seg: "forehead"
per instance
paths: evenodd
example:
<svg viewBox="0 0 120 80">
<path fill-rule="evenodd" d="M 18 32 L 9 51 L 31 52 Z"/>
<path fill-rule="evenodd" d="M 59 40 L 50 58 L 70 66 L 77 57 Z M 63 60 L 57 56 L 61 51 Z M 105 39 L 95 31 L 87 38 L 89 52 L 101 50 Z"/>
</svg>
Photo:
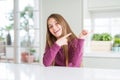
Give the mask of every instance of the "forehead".
<svg viewBox="0 0 120 80">
<path fill-rule="evenodd" d="M 56 19 L 54 18 L 50 18 L 49 17 L 48 22 L 56 22 Z"/>
</svg>

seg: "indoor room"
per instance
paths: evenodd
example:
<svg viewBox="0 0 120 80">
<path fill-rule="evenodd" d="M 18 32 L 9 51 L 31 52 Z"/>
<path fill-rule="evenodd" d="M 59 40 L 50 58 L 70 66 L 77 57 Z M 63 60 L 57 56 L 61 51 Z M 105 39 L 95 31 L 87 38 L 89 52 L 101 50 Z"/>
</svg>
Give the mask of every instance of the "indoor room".
<svg viewBox="0 0 120 80">
<path fill-rule="evenodd" d="M 0 69 L 2 73 L 0 73 L 0 80 L 65 80 L 63 79 L 70 80 L 120 80 L 120 63 L 119 65 L 120 59 L 120 29 L 119 31 L 120 25 L 120 0 L 58 0 L 4 0 L 0 0 L 0 57 Z M 84 40 L 84 45 L 81 41 L 80 48 L 73 45 L 73 52 L 77 51 L 76 47 L 81 50 L 82 50 L 81 54 L 81 59 L 79 59 L 79 55 L 75 57 L 75 61 L 78 57 L 78 61 L 70 62 L 72 58 L 70 57 L 69 52 L 72 53 L 72 48 L 66 55 L 64 52 L 64 59 L 62 57 L 58 58 L 57 61 L 61 58 L 63 59 L 65 64 L 65 65 L 61 63 L 59 66 L 60 61 L 56 62 L 56 58 L 63 55 L 60 54 L 58 55 L 51 50 L 51 54 L 47 51 L 45 52 L 47 44 L 47 38 L 51 39 L 54 37 L 48 37 L 48 33 L 56 37 L 55 34 L 57 35 L 57 31 L 52 33 L 52 29 L 55 30 L 54 26 L 59 26 L 63 22 L 57 23 L 61 20 L 59 20 L 50 27 L 49 21 L 48 17 L 52 14 L 59 14 L 63 16 L 63 17 L 69 25 L 70 28 L 76 37 L 80 40 Z M 54 52 L 58 48 L 66 50 L 64 45 L 67 44 L 69 50 L 69 36 L 74 35 L 72 34 L 64 36 L 63 35 L 54 39 L 56 46 L 53 50 Z M 62 46 L 57 44 L 61 38 L 61 43 L 63 43 L 65 39 L 67 43 L 62 44 Z M 46 59 L 44 59 L 45 53 L 49 53 L 51 55 Z M 55 59 L 49 64 L 50 60 L 49 60 L 53 55 Z M 86 30 L 87 35 L 81 33 Z M 81 34 L 83 36 L 85 35 L 85 39 L 81 38 Z M 50 48 L 53 47 L 51 42 L 50 44 Z M 62 28 L 62 32 L 67 28 Z M 48 40 L 49 45 L 50 40 Z M 82 46 L 84 48 L 81 48 L 81 44 Z M 77 62 L 79 63 L 77 67 Z"/>
</svg>

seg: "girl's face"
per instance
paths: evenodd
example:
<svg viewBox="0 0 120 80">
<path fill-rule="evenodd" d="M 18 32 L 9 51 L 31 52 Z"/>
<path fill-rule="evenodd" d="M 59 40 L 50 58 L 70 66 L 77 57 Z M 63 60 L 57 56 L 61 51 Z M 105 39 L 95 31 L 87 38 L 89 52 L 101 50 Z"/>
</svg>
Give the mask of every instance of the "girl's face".
<svg viewBox="0 0 120 80">
<path fill-rule="evenodd" d="M 48 23 L 48 28 L 52 35 L 54 35 L 57 39 L 61 37 L 60 36 L 62 35 L 62 26 L 59 24 L 58 23 L 54 18 L 49 18 Z"/>
</svg>

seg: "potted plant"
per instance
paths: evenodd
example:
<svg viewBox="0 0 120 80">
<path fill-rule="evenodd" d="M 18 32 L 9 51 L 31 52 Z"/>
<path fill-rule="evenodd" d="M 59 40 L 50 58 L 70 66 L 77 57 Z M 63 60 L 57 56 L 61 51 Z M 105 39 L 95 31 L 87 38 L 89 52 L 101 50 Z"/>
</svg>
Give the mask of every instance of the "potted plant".
<svg viewBox="0 0 120 80">
<path fill-rule="evenodd" d="M 30 48 L 26 51 L 23 51 L 21 54 L 21 58 L 22 62 L 24 62 L 33 63 L 35 59 L 34 53 L 35 55 L 36 51 L 34 48 Z"/>
<path fill-rule="evenodd" d="M 34 48 L 30 48 L 29 51 L 28 55 L 26 55 L 27 61 L 29 63 L 33 63 L 35 58 L 34 53 L 35 55 L 36 51 Z"/>
<path fill-rule="evenodd" d="M 94 35 L 93 33 L 92 40 L 96 41 L 100 41 L 101 38 L 101 34 L 95 33 Z"/>
<path fill-rule="evenodd" d="M 112 39 L 112 36 L 108 33 L 100 33 L 102 34 L 98 33 L 94 33 L 96 34 L 93 34 L 91 44 L 91 50 L 94 51 L 111 51 L 112 45 L 112 41 L 111 43 Z"/>
<path fill-rule="evenodd" d="M 7 26 L 6 25 L 4 29 L 8 32 L 6 39 L 7 45 L 11 45 L 12 44 L 10 32 L 13 28 L 13 24 L 11 24 Z"/>
<path fill-rule="evenodd" d="M 114 37 L 114 39 L 112 47 L 112 51 L 119 52 L 120 50 L 120 34 L 116 34 Z"/>
</svg>

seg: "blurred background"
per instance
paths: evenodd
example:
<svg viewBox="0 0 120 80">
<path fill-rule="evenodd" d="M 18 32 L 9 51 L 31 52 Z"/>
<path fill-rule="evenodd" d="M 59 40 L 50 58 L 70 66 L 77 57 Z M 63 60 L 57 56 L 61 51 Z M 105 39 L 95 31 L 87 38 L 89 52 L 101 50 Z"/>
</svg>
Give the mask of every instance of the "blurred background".
<svg viewBox="0 0 120 80">
<path fill-rule="evenodd" d="M 46 34 L 46 20 L 48 16 L 52 13 L 58 13 L 64 16 L 66 20 L 67 20 L 73 31 L 78 36 L 82 29 L 86 29 L 90 32 L 85 42 L 84 49 L 83 62 L 83 66 L 85 67 L 100 68 L 111 68 L 120 69 L 120 63 L 119 65 L 120 59 L 120 29 L 119 31 L 120 25 L 120 0 L 62 0 L 58 1 L 54 0 L 50 1 L 46 0 L 0 0 L 0 62 L 11 63 L 33 64 L 39 64 L 43 67 L 42 60 L 43 55 L 44 51 Z"/>
</svg>

